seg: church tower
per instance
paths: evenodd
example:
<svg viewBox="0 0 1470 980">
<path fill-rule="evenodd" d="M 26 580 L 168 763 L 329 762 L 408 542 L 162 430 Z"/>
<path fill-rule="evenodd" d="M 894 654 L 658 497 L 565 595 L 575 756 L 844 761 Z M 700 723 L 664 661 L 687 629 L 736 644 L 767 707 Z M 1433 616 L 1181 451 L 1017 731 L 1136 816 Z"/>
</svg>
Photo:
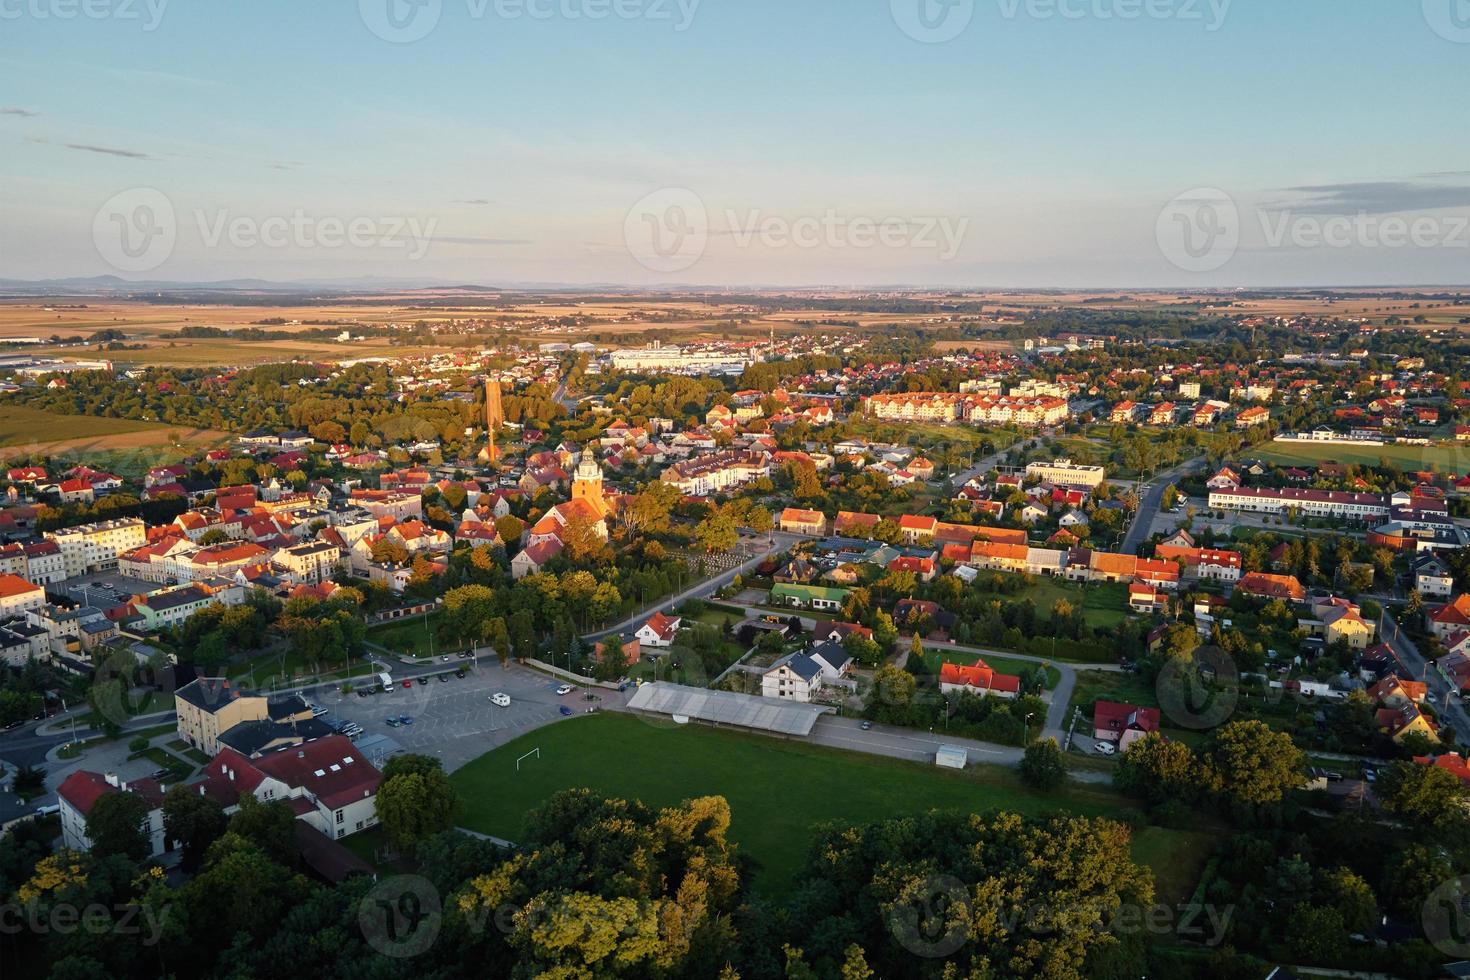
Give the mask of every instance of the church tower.
<svg viewBox="0 0 1470 980">
<path fill-rule="evenodd" d="M 599 517 L 606 517 L 609 509 L 604 492 L 602 468 L 593 456 L 591 449 L 584 449 L 573 474 L 572 500 L 585 500 L 593 509 Z"/>
</svg>

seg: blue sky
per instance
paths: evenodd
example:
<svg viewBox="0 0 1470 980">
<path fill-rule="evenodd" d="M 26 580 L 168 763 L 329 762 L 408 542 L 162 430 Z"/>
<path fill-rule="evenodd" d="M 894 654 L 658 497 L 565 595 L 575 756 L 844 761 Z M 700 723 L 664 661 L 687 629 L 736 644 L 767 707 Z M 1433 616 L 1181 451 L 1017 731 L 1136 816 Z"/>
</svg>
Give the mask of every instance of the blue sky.
<svg viewBox="0 0 1470 980">
<path fill-rule="evenodd" d="M 92 0 L 94 16 L 61 17 L 82 0 L 0 0 L 0 278 L 94 275 L 198 280 L 253 276 L 282 280 L 365 275 L 483 282 L 1124 286 L 1464 283 L 1470 270 L 1470 157 L 1470 35 L 1433 11 L 1460 0 L 1196 0 L 975 0 L 957 37 L 930 44 L 904 33 L 917 3 L 948 28 L 938 0 L 681 0 L 616 0 L 625 16 L 588 19 L 615 0 L 430 0 L 398 11 L 418 40 L 396 44 L 378 36 L 389 0 Z M 141 188 L 161 193 L 172 211 L 170 247 L 133 269 L 97 240 L 109 210 Z M 1225 261 L 1177 259 L 1171 201 L 1200 187 L 1222 190 L 1236 234 Z M 650 262 L 637 241 L 641 201 L 662 208 L 670 189 L 697 206 L 698 242 L 686 261 Z M 864 222 L 899 229 L 893 240 L 873 245 L 860 236 Z M 364 228 L 356 243 L 333 244 L 331 221 Z M 284 240 L 257 241 L 273 220 L 294 227 Z M 795 243 L 803 223 L 835 230 Z M 1416 233 L 1397 245 L 1397 221 Z"/>
</svg>

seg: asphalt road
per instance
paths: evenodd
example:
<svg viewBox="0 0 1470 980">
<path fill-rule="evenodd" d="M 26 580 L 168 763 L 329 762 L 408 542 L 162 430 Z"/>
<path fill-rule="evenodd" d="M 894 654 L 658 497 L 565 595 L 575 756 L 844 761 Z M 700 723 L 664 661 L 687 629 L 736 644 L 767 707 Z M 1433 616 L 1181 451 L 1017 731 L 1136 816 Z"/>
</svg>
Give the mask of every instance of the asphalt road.
<svg viewBox="0 0 1470 980">
<path fill-rule="evenodd" d="M 1470 744 L 1470 721 L 1459 698 L 1449 681 L 1427 662 L 1411 639 L 1402 633 L 1396 621 L 1385 612 L 1379 622 L 1379 636 L 1409 669 L 1428 686 L 1429 698 L 1438 714 L 1440 721 L 1449 723 L 1458 735 L 1460 744 Z"/>
<path fill-rule="evenodd" d="M 1176 479 L 1194 470 L 1203 457 L 1197 457 L 1154 475 L 1149 482 L 1150 488 L 1140 499 L 1139 506 L 1133 522 L 1124 538 L 1119 550 L 1124 554 L 1135 554 L 1148 538 L 1155 519 L 1161 509 L 1164 490 Z"/>
</svg>

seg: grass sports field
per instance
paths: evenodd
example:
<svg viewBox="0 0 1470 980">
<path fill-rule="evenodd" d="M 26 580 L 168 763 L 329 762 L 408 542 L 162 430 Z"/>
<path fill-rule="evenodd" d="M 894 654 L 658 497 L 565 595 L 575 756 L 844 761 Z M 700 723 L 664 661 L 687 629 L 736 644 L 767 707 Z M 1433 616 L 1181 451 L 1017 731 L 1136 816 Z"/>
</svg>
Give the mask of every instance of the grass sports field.
<svg viewBox="0 0 1470 980">
<path fill-rule="evenodd" d="M 1470 443 L 1444 443 L 1428 446 L 1390 444 L 1381 446 L 1330 445 L 1307 443 L 1278 443 L 1273 442 L 1250 452 L 1267 462 L 1283 465 L 1316 465 L 1326 461 L 1376 467 L 1383 458 L 1401 470 L 1416 471 L 1435 467 L 1439 472 L 1463 475 L 1470 470 Z"/>
<path fill-rule="evenodd" d="M 1056 812 L 1119 816 L 1138 812 L 1132 803 L 1104 787 L 1076 786 L 1050 796 L 1028 790 L 1011 769 L 983 766 L 959 772 L 755 735 L 744 735 L 698 726 L 663 728 L 627 715 L 603 714 L 563 722 L 512 741 L 455 772 L 451 778 L 466 802 L 461 826 L 514 840 L 524 832 L 524 815 L 559 790 L 581 787 L 662 807 L 701 795 L 723 795 L 732 808 L 732 838 L 762 866 L 755 885 L 777 895 L 789 892 L 805 858 L 814 825 L 826 821 L 860 823 L 938 808 L 979 811 L 1001 808 L 1032 815 Z M 1154 868 L 1163 901 L 1176 901 L 1188 895 L 1208 854 L 1208 836 L 1147 827 L 1135 837 L 1135 856 Z M 518 773 L 515 760 L 539 747 L 539 756 L 524 760 Z"/>
</svg>

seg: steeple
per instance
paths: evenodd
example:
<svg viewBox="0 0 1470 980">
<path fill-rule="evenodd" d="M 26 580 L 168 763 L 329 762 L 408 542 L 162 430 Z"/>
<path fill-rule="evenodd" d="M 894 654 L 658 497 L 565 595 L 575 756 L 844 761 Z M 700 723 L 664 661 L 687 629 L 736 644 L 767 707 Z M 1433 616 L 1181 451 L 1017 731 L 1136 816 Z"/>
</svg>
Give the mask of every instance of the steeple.
<svg viewBox="0 0 1470 980">
<path fill-rule="evenodd" d="M 584 448 L 573 474 L 572 487 L 572 500 L 585 500 L 596 512 L 599 516 L 606 516 L 610 509 L 604 493 L 602 468 L 595 458 L 590 448 Z"/>
</svg>

